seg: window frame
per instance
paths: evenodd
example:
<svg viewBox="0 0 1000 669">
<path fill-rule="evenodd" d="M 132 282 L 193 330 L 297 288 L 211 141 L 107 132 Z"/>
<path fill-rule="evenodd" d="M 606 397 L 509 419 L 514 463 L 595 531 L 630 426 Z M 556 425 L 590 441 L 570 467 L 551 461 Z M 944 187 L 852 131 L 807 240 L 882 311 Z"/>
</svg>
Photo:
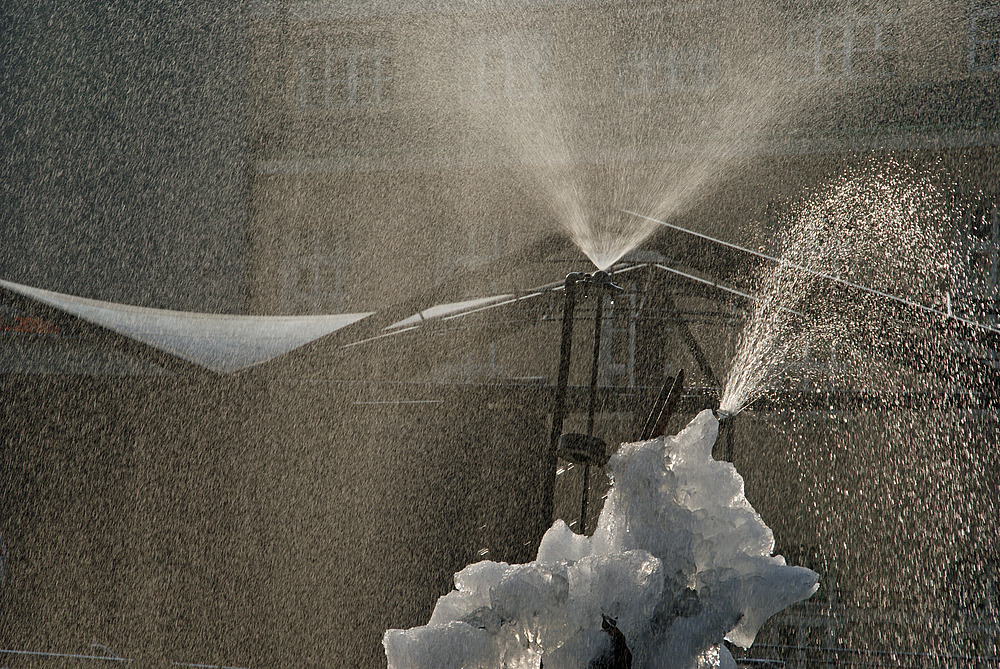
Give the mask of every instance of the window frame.
<svg viewBox="0 0 1000 669">
<path fill-rule="evenodd" d="M 462 99 L 473 102 L 497 99 L 518 100 L 528 100 L 542 98 L 546 92 L 547 80 L 554 58 L 551 35 L 545 30 L 530 29 L 509 31 L 501 34 L 478 34 L 468 39 L 465 48 L 461 49 L 456 67 L 458 71 L 459 95 Z M 490 85 L 498 80 L 500 85 Z"/>
<path fill-rule="evenodd" d="M 1000 24 L 1000 7 L 991 7 L 971 10 L 969 24 L 968 69 L 973 72 L 1000 72 L 1000 25 L 998 27 L 998 34 L 994 39 L 982 40 L 977 40 L 977 23 L 983 19 L 992 19 Z M 993 63 L 988 65 L 979 64 L 976 59 L 977 47 L 983 44 L 993 44 L 996 48 L 996 55 Z"/>
<path fill-rule="evenodd" d="M 963 297 L 966 306 L 986 311 L 982 314 L 990 325 L 1000 324 L 1000 198 L 984 197 L 961 211 L 961 219 L 958 227 L 963 251 L 964 268 L 957 293 Z M 988 273 L 983 277 L 986 281 L 980 281 L 974 269 L 975 264 L 974 259 L 985 259 Z M 984 211 L 982 218 L 988 219 L 985 235 L 975 231 L 979 211 Z"/>
<path fill-rule="evenodd" d="M 718 84 L 721 65 L 721 50 L 715 45 L 689 48 L 647 48 L 633 49 L 623 58 L 619 67 L 618 86 L 625 95 L 662 95 L 670 93 L 707 91 L 713 90 Z M 695 73 L 696 84 L 686 83 L 688 79 L 685 75 Z M 630 73 L 636 73 L 637 85 L 630 84 Z"/>
<path fill-rule="evenodd" d="M 321 230 L 314 228 L 285 230 L 283 242 L 284 248 L 282 271 L 281 304 L 283 309 L 298 313 L 304 307 L 314 314 L 344 312 L 348 298 L 347 283 L 348 265 L 350 261 L 350 252 L 347 236 L 341 228 L 335 231 L 333 246 L 321 243 Z M 322 281 L 323 272 L 333 267 L 334 285 L 332 290 L 327 290 Z M 303 271 L 311 275 L 310 290 L 303 290 L 299 281 Z"/>
<path fill-rule="evenodd" d="M 353 43 L 341 48 L 336 48 L 328 41 L 321 46 L 303 47 L 299 52 L 297 65 L 296 94 L 299 108 L 305 110 L 318 110 L 389 107 L 392 103 L 393 67 L 393 54 L 391 49 L 382 44 L 364 45 Z M 359 74 L 366 59 L 374 62 L 374 72 L 370 78 Z M 345 93 L 336 100 L 333 94 L 336 83 L 343 84 Z M 310 69 L 322 63 L 322 74 L 317 78 L 310 77 Z M 371 81 L 371 94 L 362 95 L 360 83 Z M 342 78 L 333 70 L 338 62 L 346 64 L 346 68 Z M 320 101 L 315 101 L 311 91 L 315 87 L 321 88 Z"/>
<path fill-rule="evenodd" d="M 901 48 L 900 44 L 886 44 L 887 27 L 901 25 L 901 16 L 898 10 L 880 11 L 867 13 L 850 11 L 840 14 L 822 14 L 810 21 L 791 26 L 788 33 L 786 48 L 786 76 L 793 81 L 825 81 L 848 80 L 873 81 L 889 79 L 897 76 L 897 63 Z M 871 26 L 874 43 L 870 46 L 858 46 L 857 38 L 863 26 Z M 836 48 L 824 48 L 824 35 L 828 33 L 840 33 Z M 861 60 L 858 56 L 863 54 L 867 56 L 865 62 L 876 61 L 872 73 L 862 73 Z M 803 34 L 809 35 L 809 48 L 796 48 L 795 37 Z M 809 65 L 808 74 L 796 75 L 795 71 L 804 59 Z M 834 75 L 825 65 L 831 57 L 840 63 Z"/>
</svg>

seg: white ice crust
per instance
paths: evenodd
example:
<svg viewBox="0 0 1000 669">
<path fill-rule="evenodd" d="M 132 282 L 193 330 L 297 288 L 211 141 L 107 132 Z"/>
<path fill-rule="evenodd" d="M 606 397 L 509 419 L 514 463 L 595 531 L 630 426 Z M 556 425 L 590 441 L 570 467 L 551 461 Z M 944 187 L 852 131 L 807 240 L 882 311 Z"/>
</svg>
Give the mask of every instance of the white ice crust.
<svg viewBox="0 0 1000 669">
<path fill-rule="evenodd" d="M 592 538 L 576 534 L 560 519 L 544 535 L 535 562 L 514 565 L 485 561 L 470 565 L 454 576 L 456 589 L 439 599 L 428 625 L 407 630 L 388 630 L 383 638 L 389 669 L 587 669 L 614 650 L 610 634 L 602 628 L 602 616 L 614 621 L 632 655 L 632 667 L 681 669 L 736 668 L 723 640 L 748 648 L 766 618 L 811 595 L 818 589 L 818 575 L 807 568 L 788 566 L 782 556 L 773 556 L 773 534 L 745 498 L 742 478 L 731 464 L 711 459 L 719 425 L 711 411 L 705 410 L 676 436 L 623 445 L 606 467 L 613 483 Z"/>
</svg>

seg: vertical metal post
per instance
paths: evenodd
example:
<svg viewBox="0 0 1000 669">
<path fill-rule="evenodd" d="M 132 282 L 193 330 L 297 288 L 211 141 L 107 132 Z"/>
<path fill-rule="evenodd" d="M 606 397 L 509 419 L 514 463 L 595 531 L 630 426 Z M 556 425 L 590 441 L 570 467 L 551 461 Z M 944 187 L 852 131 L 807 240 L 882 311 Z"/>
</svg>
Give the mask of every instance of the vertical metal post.
<svg viewBox="0 0 1000 669">
<path fill-rule="evenodd" d="M 593 436 L 596 408 L 597 387 L 598 381 L 602 325 L 604 305 L 603 306 L 604 288 L 599 284 L 594 288 L 596 301 L 595 322 L 592 366 L 591 373 L 587 428 L 586 436 Z M 587 511 L 589 494 L 590 464 L 586 463 L 583 470 L 583 488 L 579 526 L 581 534 L 586 534 Z"/>
<path fill-rule="evenodd" d="M 719 431 L 717 437 L 716 447 L 712 452 L 718 452 L 723 460 L 729 462 L 733 462 L 734 454 L 733 436 L 734 428 L 734 414 L 717 410 L 716 414 L 719 421 Z"/>
<path fill-rule="evenodd" d="M 728 421 L 729 425 L 725 435 L 724 450 L 724 456 L 726 460 L 731 463 L 734 462 L 734 443 L 735 421 L 735 416 L 731 416 Z"/>
<path fill-rule="evenodd" d="M 548 484 L 550 488 L 545 496 L 543 515 L 546 519 L 546 527 L 554 521 L 554 488 L 556 471 L 558 464 L 557 450 L 566 413 L 566 402 L 571 358 L 573 325 L 578 288 L 577 284 L 582 275 L 578 273 L 571 273 L 566 276 L 564 287 L 565 292 L 563 309 L 559 365 L 550 439 L 549 470 Z"/>
</svg>

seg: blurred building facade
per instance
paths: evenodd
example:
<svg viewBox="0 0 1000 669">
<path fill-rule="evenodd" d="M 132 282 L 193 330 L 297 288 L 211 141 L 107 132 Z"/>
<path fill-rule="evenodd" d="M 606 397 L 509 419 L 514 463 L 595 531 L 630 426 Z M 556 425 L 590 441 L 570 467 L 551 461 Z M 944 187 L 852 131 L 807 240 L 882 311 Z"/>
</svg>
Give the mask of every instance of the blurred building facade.
<svg viewBox="0 0 1000 669">
<path fill-rule="evenodd" d="M 237 313 L 244 309 L 248 163 L 247 138 L 245 12 L 238 7 L 128 7 L 100 2 L 56 3 L 11 2 L 5 8 L 0 122 L 6 159 L 0 167 L 0 275 L 3 279 L 69 293 L 150 307 Z"/>
<path fill-rule="evenodd" d="M 378 289 L 400 273 L 440 282 L 458 267 L 474 267 L 514 253 L 542 235 L 562 233 L 564 217 L 537 176 L 536 156 L 513 144 L 537 141 L 531 134 L 563 134 L 561 141 L 543 146 L 600 196 L 615 197 L 605 175 L 609 164 L 625 173 L 639 203 L 652 182 L 708 166 L 720 175 L 701 184 L 712 200 L 684 207 L 685 221 L 700 230 L 722 233 L 745 221 L 763 225 L 774 203 L 787 202 L 875 151 L 918 164 L 943 162 L 959 185 L 967 212 L 955 231 L 969 238 L 968 298 L 995 302 L 996 140 L 996 6 L 981 3 L 939 2 L 933 14 L 906 3 L 780 3 L 764 8 L 737 7 L 721 18 L 716 3 L 691 2 L 668 7 L 638 1 L 615 7 L 569 0 L 553 4 L 521 2 L 497 11 L 458 3 L 336 6 L 317 2 L 263 3 L 253 22 L 252 180 L 255 304 L 261 310 L 299 313 L 337 310 L 354 301 L 376 306 L 387 291 Z M 722 137 L 738 147 L 716 148 Z M 491 285 L 469 287 L 486 295 Z"/>
</svg>

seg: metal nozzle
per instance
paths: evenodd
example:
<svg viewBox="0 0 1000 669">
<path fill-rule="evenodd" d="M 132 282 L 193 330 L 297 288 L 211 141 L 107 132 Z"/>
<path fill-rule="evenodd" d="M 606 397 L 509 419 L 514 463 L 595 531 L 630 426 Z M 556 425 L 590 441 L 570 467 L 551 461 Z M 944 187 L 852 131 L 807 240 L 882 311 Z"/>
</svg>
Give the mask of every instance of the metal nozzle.
<svg viewBox="0 0 1000 669">
<path fill-rule="evenodd" d="M 615 284 L 612 280 L 612 275 L 605 271 L 601 270 L 591 274 L 587 274 L 578 272 L 574 272 L 567 274 L 565 282 L 568 289 L 578 284 L 582 284 L 584 297 L 593 291 L 599 292 L 603 291 L 616 292 L 624 292 L 624 288 Z"/>
<path fill-rule="evenodd" d="M 612 275 L 606 271 L 600 270 L 588 276 L 588 283 L 592 286 L 607 290 L 618 292 L 623 292 L 624 288 L 615 284 L 612 280 Z"/>
</svg>

